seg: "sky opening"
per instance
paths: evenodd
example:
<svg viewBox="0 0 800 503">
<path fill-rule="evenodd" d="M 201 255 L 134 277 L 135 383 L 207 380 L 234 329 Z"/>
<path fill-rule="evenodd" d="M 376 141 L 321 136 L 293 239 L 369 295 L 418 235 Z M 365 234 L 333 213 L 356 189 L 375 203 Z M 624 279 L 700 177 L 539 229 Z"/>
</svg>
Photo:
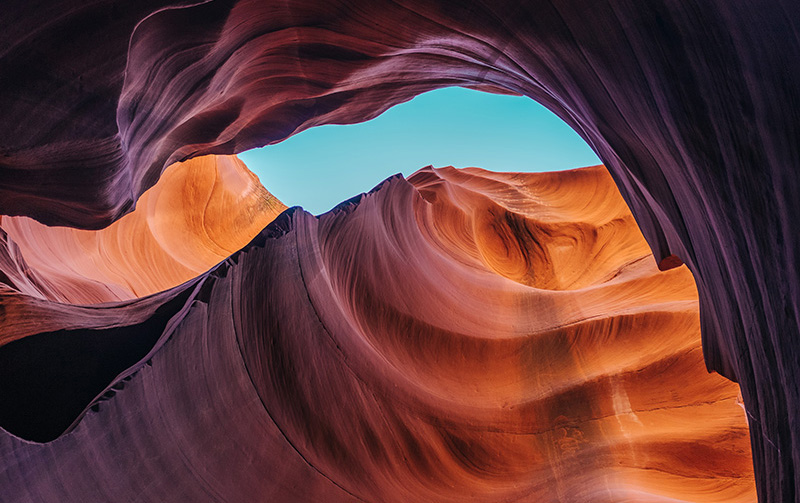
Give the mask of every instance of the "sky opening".
<svg viewBox="0 0 800 503">
<path fill-rule="evenodd" d="M 329 125 L 310 128 L 278 144 L 245 152 L 238 155 L 260 179 L 263 185 L 287 206 L 301 206 L 313 214 L 319 214 L 329 210 L 340 202 L 370 189 L 389 176 L 400 173 L 407 177 L 424 166 L 478 167 L 499 172 L 532 172 L 555 171 L 600 164 L 600 160 L 582 138 L 557 116 L 530 98 L 517 96 L 498 95 L 454 87 L 429 92 L 392 108 L 373 120 L 353 125 Z"/>
</svg>

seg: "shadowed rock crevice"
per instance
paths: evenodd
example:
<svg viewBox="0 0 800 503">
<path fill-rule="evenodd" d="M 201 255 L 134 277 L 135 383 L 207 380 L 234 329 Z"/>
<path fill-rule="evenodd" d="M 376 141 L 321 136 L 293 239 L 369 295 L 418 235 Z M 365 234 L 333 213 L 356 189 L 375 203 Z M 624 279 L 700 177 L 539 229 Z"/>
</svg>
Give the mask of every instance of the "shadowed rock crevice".
<svg viewBox="0 0 800 503">
<path fill-rule="evenodd" d="M 167 324 L 184 306 L 192 294 L 192 288 L 187 288 L 155 310 L 151 317 L 138 324 L 101 329 L 62 330 L 25 337 L 0 347 L 0 427 L 21 438 L 37 442 L 48 442 L 55 439 L 80 417 L 93 401 L 112 398 L 117 390 L 122 390 L 135 364 L 140 362 L 164 335 Z M 115 380 L 121 373 L 126 373 L 125 380 Z"/>
</svg>

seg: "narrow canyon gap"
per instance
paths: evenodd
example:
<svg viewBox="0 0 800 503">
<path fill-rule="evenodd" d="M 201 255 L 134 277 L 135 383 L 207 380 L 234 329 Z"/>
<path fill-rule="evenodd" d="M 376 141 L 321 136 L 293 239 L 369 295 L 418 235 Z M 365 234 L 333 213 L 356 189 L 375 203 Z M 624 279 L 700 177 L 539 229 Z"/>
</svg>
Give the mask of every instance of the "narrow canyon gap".
<svg viewBox="0 0 800 503">
<path fill-rule="evenodd" d="M 740 384 L 749 422 L 759 501 L 797 501 L 800 478 L 800 374 L 797 216 L 800 212 L 799 152 L 797 145 L 800 78 L 799 5 L 790 1 L 630 2 L 614 0 L 594 5 L 568 1 L 509 2 L 281 2 L 135 3 L 100 2 L 66 8 L 56 2 L 10 2 L 0 25 L 0 85 L 4 116 L 0 124 L 0 214 L 32 217 L 45 223 L 97 230 L 120 218 L 172 163 L 205 154 L 231 154 L 278 141 L 315 124 L 360 122 L 424 91 L 450 85 L 516 92 L 538 100 L 571 125 L 595 150 L 609 170 L 659 262 L 674 254 L 690 268 L 698 284 L 705 364 Z M 202 316 L 190 317 L 200 334 Z M 201 295 L 193 305 L 211 305 Z M 122 394 L 107 402 L 117 407 Z"/>
</svg>

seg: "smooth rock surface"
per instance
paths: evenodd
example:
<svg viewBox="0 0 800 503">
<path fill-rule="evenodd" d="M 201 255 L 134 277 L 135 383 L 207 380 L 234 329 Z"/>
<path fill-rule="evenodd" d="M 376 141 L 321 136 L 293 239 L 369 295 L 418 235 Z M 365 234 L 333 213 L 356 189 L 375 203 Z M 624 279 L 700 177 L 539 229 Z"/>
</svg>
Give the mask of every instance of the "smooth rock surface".
<svg viewBox="0 0 800 503">
<path fill-rule="evenodd" d="M 48 227 L 27 217 L 0 217 L 0 228 L 5 231 L 6 249 L 18 250 L 18 258 L 0 261 L 19 292 L 72 304 L 90 304 L 133 299 L 169 289 L 196 277 L 238 250 L 286 208 L 262 186 L 257 177 L 235 156 L 205 156 L 174 164 L 166 170 L 157 184 L 140 197 L 137 209 L 103 230 L 92 231 L 63 227 Z"/>
<path fill-rule="evenodd" d="M 98 229 L 121 217 L 171 163 L 207 153 L 230 154 L 279 141 L 311 125 L 363 121 L 421 92 L 450 84 L 523 94 L 541 102 L 574 127 L 596 151 L 613 176 L 658 260 L 674 255 L 694 273 L 699 291 L 704 358 L 708 367 L 740 382 L 749 420 L 760 502 L 800 501 L 800 270 L 798 266 L 800 198 L 800 114 L 800 4 L 794 0 L 681 0 L 578 2 L 571 0 L 514 1 L 335 0 L 330 2 L 233 0 L 206 2 L 151 1 L 124 3 L 109 0 L 65 6 L 63 2 L 11 0 L 0 23 L 0 214 L 29 216 L 46 223 Z"/>
<path fill-rule="evenodd" d="M 608 172 L 601 166 L 561 173 L 499 174 L 478 169 L 424 168 L 405 181 L 399 176 L 317 218 L 296 208 L 285 211 L 247 246 L 198 278 L 161 294 L 123 303 L 89 307 L 58 304 L 17 294 L 14 299 L 30 312 L 15 326 L 4 323 L 1 329 L 32 332 L 0 349 L 0 424 L 11 433 L 0 432 L 0 484 L 8 501 L 320 501 L 428 502 L 433 501 L 566 501 L 575 502 L 664 501 L 745 502 L 756 498 L 747 426 L 735 384 L 705 369 L 700 346 L 697 291 L 685 265 L 661 272 Z M 23 322 L 31 317 L 41 322 L 32 328 Z"/>
</svg>

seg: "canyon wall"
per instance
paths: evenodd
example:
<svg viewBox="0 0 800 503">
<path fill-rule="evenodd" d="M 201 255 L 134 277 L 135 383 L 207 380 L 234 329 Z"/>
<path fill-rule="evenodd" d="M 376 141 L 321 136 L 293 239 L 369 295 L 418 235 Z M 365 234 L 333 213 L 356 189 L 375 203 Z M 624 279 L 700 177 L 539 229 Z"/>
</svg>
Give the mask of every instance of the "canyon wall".
<svg viewBox="0 0 800 503">
<path fill-rule="evenodd" d="M 327 2 L 286 1 L 136 2 L 101 1 L 83 5 L 11 0 L 0 23 L 0 94 L 4 115 L 0 125 L 0 214 L 35 218 L 43 223 L 98 229 L 122 217 L 171 164 L 204 154 L 230 154 L 278 141 L 314 125 L 363 121 L 423 91 L 451 85 L 522 94 L 537 100 L 568 122 L 596 151 L 610 171 L 660 264 L 685 261 L 698 283 L 704 360 L 709 368 L 739 382 L 749 420 L 760 501 L 796 501 L 800 496 L 800 293 L 797 253 L 800 243 L 795 221 L 800 213 L 800 151 L 797 147 L 800 76 L 800 4 L 791 0 L 596 2 L 557 0 L 479 2 L 342 0 Z"/>
<path fill-rule="evenodd" d="M 3 301 L 21 315 L 6 317 L 0 330 L 22 336 L 0 349 L 0 415 L 1 486 L 8 501 L 207 501 L 531 501 L 609 502 L 628 501 L 749 502 L 756 497 L 746 418 L 734 383 L 706 371 L 701 351 L 696 287 L 685 265 L 661 272 L 607 170 L 600 166 L 561 173 L 499 174 L 477 169 L 423 168 L 408 179 L 396 177 L 316 218 L 296 207 L 283 213 L 240 251 L 194 279 L 162 293 L 121 303 L 84 306 L 55 303 L 20 294 L 6 294 Z"/>
<path fill-rule="evenodd" d="M 71 304 L 91 304 L 133 299 L 169 289 L 196 277 L 244 246 L 287 207 L 266 190 L 255 175 L 236 156 L 203 156 L 172 165 L 163 174 L 158 184 L 143 194 L 135 210 L 101 231 L 91 231 L 65 227 L 48 227 L 28 217 L 1 217 L 0 228 L 5 234 L 5 249 L 14 251 L 16 258 L 0 254 L 0 267 L 9 277 L 8 283 L 21 293 Z"/>
</svg>

